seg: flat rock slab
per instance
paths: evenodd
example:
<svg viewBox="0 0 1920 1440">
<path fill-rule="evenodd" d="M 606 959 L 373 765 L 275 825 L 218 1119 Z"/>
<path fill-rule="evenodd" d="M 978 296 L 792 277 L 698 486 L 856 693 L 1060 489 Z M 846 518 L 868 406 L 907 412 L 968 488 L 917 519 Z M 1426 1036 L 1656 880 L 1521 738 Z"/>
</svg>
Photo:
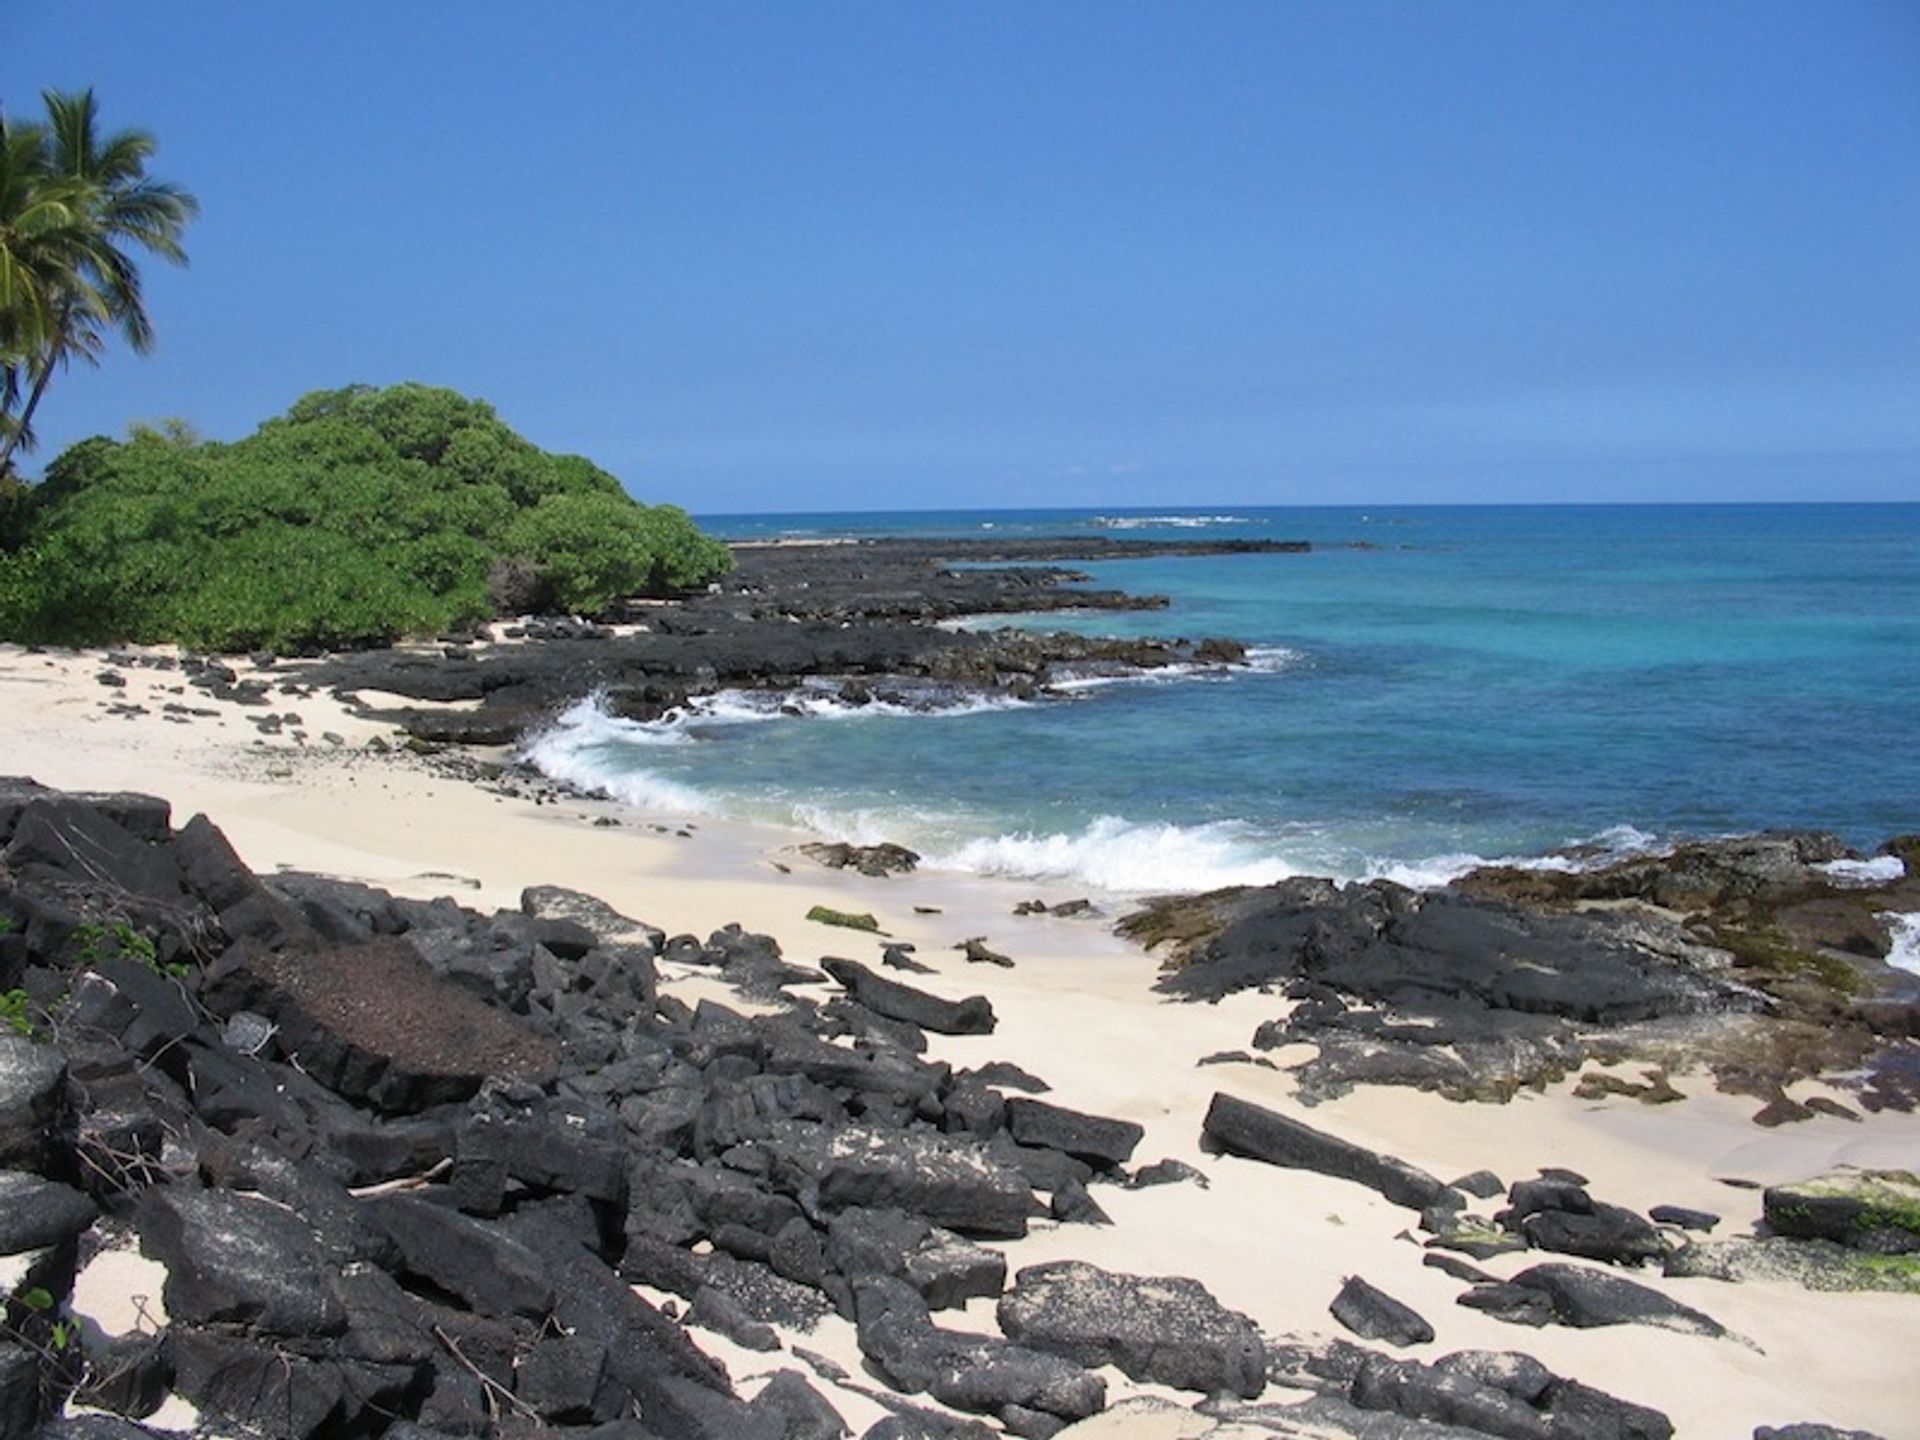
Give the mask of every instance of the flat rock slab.
<svg viewBox="0 0 1920 1440">
<path fill-rule="evenodd" d="M 267 1015 L 280 1027 L 279 1046 L 317 1081 L 341 1094 L 392 1113 L 406 1113 L 471 1096 L 488 1077 L 545 1081 L 555 1072 L 552 1046 L 473 994 L 436 976 L 409 943 L 395 937 L 377 937 L 366 944 L 302 948 L 274 954 L 251 945 L 235 946 L 208 973 L 202 997 L 220 1014 L 246 1009 Z"/>
<path fill-rule="evenodd" d="M 1216 1093 L 1203 1123 L 1203 1138 L 1223 1151 L 1281 1166 L 1308 1170 L 1365 1185 L 1397 1204 L 1423 1210 L 1439 1201 L 1448 1188 L 1435 1177 L 1395 1157 L 1384 1156 L 1264 1108 L 1223 1093 Z"/>
<path fill-rule="evenodd" d="M 1211 1394 L 1225 1392 L 1252 1400 L 1266 1386 L 1266 1346 L 1256 1325 L 1247 1317 L 1224 1307 L 1197 1281 L 1179 1277 L 1139 1277 L 1102 1270 L 1082 1262 L 1062 1261 L 1029 1267 L 1017 1273 L 1015 1287 L 1000 1300 L 996 1314 L 1003 1332 L 1018 1343 L 1090 1366 L 1113 1364 L 1133 1378 Z"/>
</svg>

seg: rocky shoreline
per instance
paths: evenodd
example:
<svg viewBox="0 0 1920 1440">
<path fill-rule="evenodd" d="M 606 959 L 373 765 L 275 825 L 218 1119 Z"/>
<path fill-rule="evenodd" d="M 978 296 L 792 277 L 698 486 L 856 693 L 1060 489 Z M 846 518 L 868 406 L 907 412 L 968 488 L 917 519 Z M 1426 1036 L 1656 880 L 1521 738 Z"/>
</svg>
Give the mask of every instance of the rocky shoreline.
<svg viewBox="0 0 1920 1440">
<path fill-rule="evenodd" d="M 25 999 L 0 1043 L 0 1245 L 11 1279 L 0 1351 L 0 1434 L 130 1436 L 172 1390 L 218 1427 L 278 1436 L 511 1434 L 718 1440 L 800 1440 L 848 1433 L 820 1386 L 850 1386 L 889 1410 L 867 1439 L 1059 1434 L 1106 1411 L 1110 1372 L 1187 1398 L 1126 1401 L 1135 1419 L 1185 1410 L 1202 1428 L 1154 1432 L 1432 1437 L 1669 1437 L 1660 1413 L 1554 1372 L 1519 1351 L 1459 1351 L 1430 1362 L 1393 1353 L 1432 1338 L 1428 1320 L 1358 1276 L 1326 1303 L 1352 1339 L 1269 1335 L 1190 1278 L 1122 1273 L 1071 1260 L 1008 1270 L 994 1246 L 1039 1224 L 1103 1225 L 1102 1189 L 1207 1183 L 1190 1165 L 1134 1162 L 1141 1126 L 1050 1103 L 1044 1079 L 1005 1064 L 963 1069 L 925 1059 L 929 1034 L 993 1032 L 991 997 L 951 1003 L 849 960 L 796 966 L 769 939 L 739 930 L 673 938 L 580 892 L 529 887 L 516 910 L 486 914 L 309 874 L 254 875 L 203 815 L 176 829 L 165 801 L 129 794 L 77 795 L 0 781 L 0 978 Z M 1711 1315 L 1621 1273 L 1650 1264 L 1679 1275 L 1871 1274 L 1911 1288 L 1920 1245 L 1920 1188 L 1909 1175 L 1840 1173 L 1765 1193 L 1763 1240 L 1694 1243 L 1719 1217 L 1686 1211 L 1647 1216 L 1594 1198 L 1580 1174 L 1439 1177 L 1222 1091 L 1201 1122 L 1206 1149 L 1375 1189 L 1427 1234 L 1427 1262 L 1460 1281 L 1459 1303 L 1518 1326 L 1650 1326 L 1742 1344 Z M 83 1259 L 128 1237 L 164 1266 L 164 1326 L 114 1338 L 67 1308 Z M 696 1336 L 795 1359 L 745 1399 Z M 832 1316 L 853 1326 L 869 1382 L 810 1352 L 804 1337 Z M 681 1003 L 659 983 L 662 965 L 709 970 L 741 1003 Z M 973 1299 L 993 1302 L 999 1336 L 933 1319 Z M 1549 1260 L 1499 1280 L 1478 1264 L 1529 1249 L 1602 1263 Z M 1755 1435 L 1839 1436 L 1826 1426 L 1792 1426 Z M 70 1402 L 105 1413 L 57 1419 Z"/>
<path fill-rule="evenodd" d="M 1165 607 L 1166 598 L 1068 586 L 1087 577 L 1056 562 L 1176 554 L 1304 553 L 1306 542 L 1228 541 L 1185 544 L 1095 539 L 1066 541 L 873 541 L 736 547 L 736 569 L 708 593 L 671 602 L 636 604 L 599 622 L 530 622 L 504 628 L 501 644 L 454 636 L 437 646 L 359 652 L 326 659 L 306 670 L 310 681 L 347 693 L 370 691 L 419 703 L 370 711 L 426 742 L 508 744 L 570 702 L 599 693 L 614 714 L 647 721 L 686 704 L 688 697 L 725 688 L 784 690 L 831 676 L 851 705 L 882 697 L 931 708 L 964 694 L 1033 698 L 1058 679 L 1243 663 L 1245 648 L 1232 639 L 1126 640 L 1012 629 L 973 632 L 941 624 L 980 616 Z"/>
</svg>

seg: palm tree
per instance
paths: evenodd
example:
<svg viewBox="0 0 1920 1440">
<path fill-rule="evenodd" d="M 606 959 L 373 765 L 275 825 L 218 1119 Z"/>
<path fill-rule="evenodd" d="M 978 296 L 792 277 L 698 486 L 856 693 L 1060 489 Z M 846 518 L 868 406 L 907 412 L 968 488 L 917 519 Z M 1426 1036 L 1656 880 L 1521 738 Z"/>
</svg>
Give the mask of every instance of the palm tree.
<svg viewBox="0 0 1920 1440">
<path fill-rule="evenodd" d="M 96 98 L 88 89 L 75 95 L 44 91 L 47 124 L 8 128 L 0 120 L 0 331 L 0 474 L 5 474 L 16 450 L 32 446 L 31 420 L 55 371 L 77 356 L 95 364 L 110 329 L 117 329 L 137 354 L 152 349 L 153 331 L 129 243 L 176 264 L 186 263 L 179 236 L 199 208 L 193 196 L 179 185 L 147 178 L 145 165 L 156 147 L 152 136 L 136 129 L 99 134 Z"/>
</svg>

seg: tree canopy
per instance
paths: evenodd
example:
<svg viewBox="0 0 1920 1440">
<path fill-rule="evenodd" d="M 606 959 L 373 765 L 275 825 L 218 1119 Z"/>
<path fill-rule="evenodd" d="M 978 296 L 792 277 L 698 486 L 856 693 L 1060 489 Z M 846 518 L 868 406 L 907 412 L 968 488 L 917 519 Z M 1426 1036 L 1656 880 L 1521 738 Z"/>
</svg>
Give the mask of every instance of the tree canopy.
<svg viewBox="0 0 1920 1440">
<path fill-rule="evenodd" d="M 142 250 L 176 264 L 186 262 L 179 236 L 199 208 L 193 196 L 179 185 L 150 178 L 145 169 L 156 143 L 144 130 L 101 131 L 92 90 L 72 94 L 44 91 L 46 123 L 11 123 L 0 115 L 0 478 L 9 474 L 15 451 L 33 447 L 32 418 L 55 372 L 76 357 L 95 363 L 110 331 L 117 331 L 137 354 L 150 350 L 154 336 L 133 251 Z"/>
<path fill-rule="evenodd" d="M 624 596 L 667 594 L 703 585 L 730 567 L 731 555 L 675 506 L 639 504 L 610 475 L 582 457 L 544 453 L 500 421 L 488 404 L 439 387 L 405 384 L 314 392 L 237 443 L 200 442 L 186 428 L 137 428 L 122 443 L 99 437 L 79 442 L 49 464 L 43 482 L 0 503 L 0 605 L 0 637 L 69 644 L 172 641 L 224 650 L 369 644 L 526 611 L 600 612 Z"/>
</svg>

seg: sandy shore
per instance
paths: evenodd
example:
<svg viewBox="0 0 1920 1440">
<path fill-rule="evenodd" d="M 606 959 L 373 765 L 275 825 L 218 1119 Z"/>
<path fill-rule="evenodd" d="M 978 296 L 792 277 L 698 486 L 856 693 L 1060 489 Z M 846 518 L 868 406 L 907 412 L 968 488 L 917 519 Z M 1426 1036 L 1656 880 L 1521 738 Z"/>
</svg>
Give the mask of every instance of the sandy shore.
<svg viewBox="0 0 1920 1440">
<path fill-rule="evenodd" d="M 1642 1328 L 1521 1330 L 1454 1303 L 1462 1285 L 1423 1264 L 1411 1214 L 1352 1184 L 1200 1152 L 1200 1115 L 1220 1089 L 1280 1110 L 1449 1178 L 1486 1167 L 1510 1182 L 1552 1165 L 1585 1173 L 1596 1197 L 1637 1208 L 1673 1203 L 1724 1214 L 1720 1234 L 1744 1234 L 1760 1212 L 1758 1190 L 1728 1185 L 1808 1176 L 1838 1163 L 1920 1169 L 1920 1117 L 1880 1114 L 1855 1123 L 1827 1116 L 1769 1132 L 1750 1123 L 1755 1104 L 1715 1094 L 1705 1076 L 1675 1077 L 1687 1101 L 1662 1107 L 1575 1100 L 1565 1088 L 1500 1106 L 1458 1105 L 1413 1092 L 1372 1090 L 1306 1110 L 1284 1072 L 1247 1062 L 1197 1066 L 1200 1057 L 1239 1049 L 1282 1002 L 1249 993 L 1212 1006 L 1166 1002 L 1150 992 L 1156 962 L 1113 936 L 1100 920 L 1012 916 L 1016 900 L 1070 898 L 1041 887 L 927 872 L 882 880 L 824 870 L 787 850 L 795 837 L 730 825 L 620 814 L 577 799 L 539 805 L 434 773 L 412 757 L 367 748 L 390 733 L 321 696 L 274 696 L 269 712 L 299 719 L 264 737 L 249 717 L 268 712 L 207 700 L 172 670 L 121 666 L 124 687 L 101 684 L 101 656 L 0 649 L 0 770 L 72 789 L 132 789 L 167 797 L 179 823 L 198 811 L 212 816 L 255 870 L 310 869 L 425 898 L 445 894 L 472 908 L 516 907 L 523 886 L 554 883 L 586 891 L 670 933 L 705 934 L 730 921 L 770 935 L 800 964 L 831 953 L 875 961 L 875 939 L 805 920 L 812 905 L 868 912 L 940 973 L 915 981 L 943 995 L 989 994 L 1001 1023 L 992 1037 L 931 1037 L 934 1057 L 960 1065 L 1007 1059 L 1050 1081 L 1058 1104 L 1141 1122 L 1140 1164 L 1171 1155 L 1200 1169 L 1210 1183 L 1095 1191 L 1113 1227 L 1040 1225 L 1006 1248 L 1011 1267 L 1068 1256 L 1129 1273 L 1191 1275 L 1275 1337 L 1343 1335 L 1326 1308 L 1346 1275 L 1360 1275 L 1423 1313 L 1439 1337 L 1406 1353 L 1429 1361 L 1459 1348 L 1522 1349 L 1561 1373 L 1667 1413 L 1685 1437 L 1747 1437 L 1756 1426 L 1808 1421 L 1919 1437 L 1920 1298 L 1633 1276 L 1715 1317 L 1749 1344 Z M 839 1362 L 856 1378 L 832 1387 L 791 1354 L 751 1355 L 701 1331 L 700 1344 L 725 1359 L 744 1394 L 774 1370 L 800 1367 L 839 1404 L 856 1434 L 880 1416 L 848 1326 L 833 1320 L 793 1342 Z M 1133 1415 L 1087 1421 L 1074 1435 L 1199 1435 L 1207 1422 Z M 1012 970 L 968 964 L 952 947 L 975 935 L 1017 960 Z M 992 1305 L 979 1301 L 941 1323 L 992 1330 Z M 692 997 L 712 982 L 664 966 L 662 987 Z M 1108 1371 L 1113 1400 L 1153 1391 Z M 1503 1277 L 1543 1257 L 1487 1261 Z M 298 670 L 282 665 L 262 677 L 297 682 Z"/>
</svg>

